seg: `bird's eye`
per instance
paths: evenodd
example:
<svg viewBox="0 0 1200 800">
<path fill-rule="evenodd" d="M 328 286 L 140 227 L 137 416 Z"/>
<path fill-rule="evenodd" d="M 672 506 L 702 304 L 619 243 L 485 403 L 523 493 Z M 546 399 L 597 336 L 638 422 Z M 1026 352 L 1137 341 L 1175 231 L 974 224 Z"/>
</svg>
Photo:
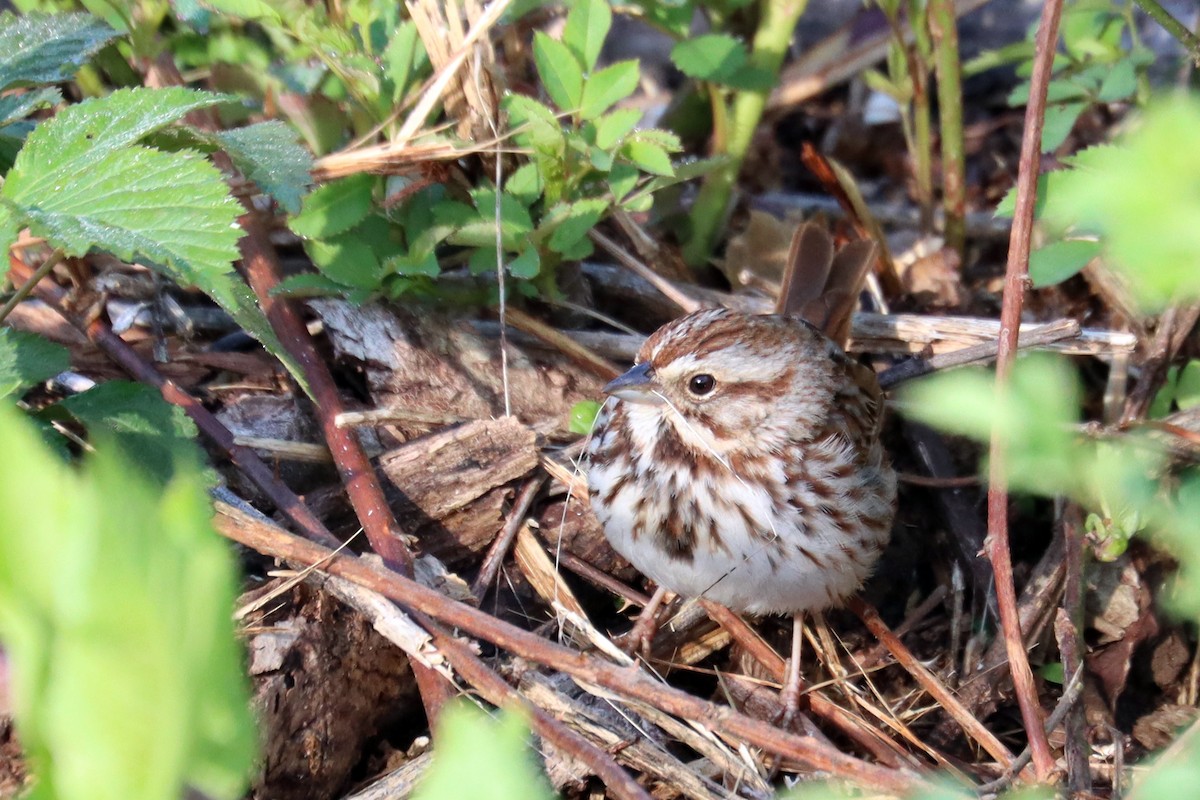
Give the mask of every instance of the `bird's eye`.
<svg viewBox="0 0 1200 800">
<path fill-rule="evenodd" d="M 688 388 L 691 393 L 697 396 L 703 396 L 712 392 L 716 384 L 715 378 L 709 374 L 698 374 L 691 377 L 688 383 Z"/>
</svg>

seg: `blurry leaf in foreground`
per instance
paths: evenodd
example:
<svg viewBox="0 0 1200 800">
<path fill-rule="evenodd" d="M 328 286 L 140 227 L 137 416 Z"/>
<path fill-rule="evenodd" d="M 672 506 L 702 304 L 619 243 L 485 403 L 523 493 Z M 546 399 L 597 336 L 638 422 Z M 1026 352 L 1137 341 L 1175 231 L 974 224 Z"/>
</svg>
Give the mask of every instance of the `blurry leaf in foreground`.
<svg viewBox="0 0 1200 800">
<path fill-rule="evenodd" d="M 1072 428 L 1078 417 L 1080 394 L 1074 372 L 1065 360 L 1043 354 L 1032 354 L 1019 359 L 1014 366 L 1008 393 L 1002 396 L 996 392 L 994 372 L 981 369 L 962 369 L 934 375 L 916 382 L 902 394 L 903 408 L 906 415 L 944 431 L 969 437 L 981 443 L 989 442 L 994 423 L 1007 443 L 1007 477 L 1014 488 L 1044 494 L 1065 491 L 1074 486 L 1078 473 L 1080 452 Z"/>
<path fill-rule="evenodd" d="M 461 701 L 447 706 L 439 721 L 433 763 L 414 796 L 416 800 L 459 800 L 466 797 L 475 800 L 550 800 L 554 796 L 535 760 L 534 751 L 530 745 L 528 728 L 520 715 L 510 711 L 503 713 L 498 722 L 469 702 Z"/>
<path fill-rule="evenodd" d="M 60 405 L 87 427 L 91 438 L 102 438 L 118 448 L 130 464 L 135 465 L 145 479 L 157 485 L 165 483 L 173 476 L 176 463 L 198 463 L 201 452 L 196 442 L 197 428 L 181 407 L 167 403 L 156 389 L 139 383 L 113 380 L 63 400 Z M 216 475 L 211 475 L 204 483 L 215 484 Z"/>
<path fill-rule="evenodd" d="M 0 435 L 7 456 L 0 460 L 0 633 L 10 662 L 16 727 L 35 777 L 30 797 L 63 800 L 150 800 L 183 797 L 188 786 L 215 800 L 242 797 L 257 748 L 248 689 L 231 617 L 237 578 L 231 550 L 212 530 L 211 509 L 192 468 L 181 466 L 165 489 L 144 481 L 102 436 L 82 470 L 66 466 L 40 442 L 29 424 L 13 409 L 0 405 Z"/>
<path fill-rule="evenodd" d="M 1137 299 L 1148 309 L 1160 308 L 1171 301 L 1200 297 L 1200 271 L 1197 267 L 1200 251 L 1200 147 L 1195 146 L 1196 131 L 1200 130 L 1200 100 L 1175 94 L 1148 108 L 1139 126 L 1127 135 L 1119 147 L 1088 150 L 1071 160 L 1075 168 L 1063 175 L 1055 189 L 1053 205 L 1046 209 L 1047 218 L 1064 226 L 1076 225 L 1099 234 L 1113 267 L 1125 272 Z"/>
</svg>

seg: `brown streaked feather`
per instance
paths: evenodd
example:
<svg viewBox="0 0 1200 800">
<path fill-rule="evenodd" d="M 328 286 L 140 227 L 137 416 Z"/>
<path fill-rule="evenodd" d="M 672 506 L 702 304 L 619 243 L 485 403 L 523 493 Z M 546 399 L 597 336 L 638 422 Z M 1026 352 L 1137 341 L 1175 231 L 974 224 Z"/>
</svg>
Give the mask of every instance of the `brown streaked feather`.
<svg viewBox="0 0 1200 800">
<path fill-rule="evenodd" d="M 809 221 L 798 226 L 793 236 L 775 313 L 803 316 L 803 309 L 820 296 L 826 284 L 834 258 L 834 241 L 822 225 Z"/>
<path fill-rule="evenodd" d="M 859 240 L 850 243 L 837 252 L 834 258 L 825 290 L 817 302 L 822 302 L 826 313 L 824 323 L 820 326 L 823 332 L 843 348 L 849 340 L 852 315 L 857 307 L 866 276 L 877 258 L 878 246 L 873 240 Z"/>
<path fill-rule="evenodd" d="M 788 262 L 777 304 L 777 313 L 798 316 L 815 326 L 843 348 L 849 337 L 851 320 L 868 271 L 876 259 L 877 247 L 873 241 L 861 240 L 850 243 L 835 253 L 833 239 L 819 223 L 807 222 L 798 227 L 793 239 Z"/>
</svg>

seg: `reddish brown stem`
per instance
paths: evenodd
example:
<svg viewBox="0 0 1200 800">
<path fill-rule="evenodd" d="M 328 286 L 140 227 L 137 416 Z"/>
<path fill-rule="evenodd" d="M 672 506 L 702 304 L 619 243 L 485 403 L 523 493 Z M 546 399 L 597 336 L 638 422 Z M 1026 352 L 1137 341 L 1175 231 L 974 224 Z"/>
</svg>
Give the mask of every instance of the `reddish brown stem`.
<svg viewBox="0 0 1200 800">
<path fill-rule="evenodd" d="M 1046 0 L 1040 20 L 1018 171 L 1016 203 L 1011 233 L 1001 316 L 1000 346 L 997 354 L 996 373 L 997 394 L 1005 395 L 1017 347 L 1021 312 L 1026 287 L 1047 90 L 1055 54 L 1062 0 Z M 1016 695 L 1030 746 L 1035 774 L 1039 781 L 1048 781 L 1055 764 L 1045 732 L 1043 713 L 1023 642 L 1017 606 L 1008 533 L 1005 443 L 997 426 L 991 438 L 988 498 L 988 532 L 985 549 L 994 571 L 1000 621 Z"/>
<path fill-rule="evenodd" d="M 863 622 L 872 633 L 893 655 L 896 659 L 963 729 L 966 733 L 1003 766 L 1007 768 L 1012 764 L 1013 756 L 1003 744 L 975 718 L 935 675 L 919 661 L 903 643 L 888 627 L 879 616 L 877 611 L 860 598 L 854 597 L 846 604 Z"/>
<path fill-rule="evenodd" d="M 425 613 L 441 622 L 493 643 L 517 655 L 568 674 L 581 683 L 598 686 L 700 724 L 732 740 L 744 742 L 860 785 L 892 793 L 907 793 L 922 785 L 921 779 L 911 772 L 881 767 L 847 755 L 811 737 L 784 732 L 768 724 L 698 698 L 654 680 L 638 668 L 615 665 L 554 643 L 431 590 L 397 574 L 380 570 L 352 556 L 340 554 L 281 531 L 264 532 L 261 526 L 238 525 L 223 517 L 217 517 L 217 528 L 225 535 L 264 554 L 307 565 L 319 565 L 323 571 L 351 580 L 418 612 Z"/>
<path fill-rule="evenodd" d="M 392 511 L 388 505 L 374 469 L 353 429 L 340 427 L 335 421 L 346 409 L 336 385 L 298 312 L 288 301 L 273 295 L 281 274 L 275 252 L 254 212 L 241 216 L 240 223 L 246 234 L 239 243 L 245 274 L 278 338 L 299 365 L 309 386 L 324 436 L 357 517 L 372 548 L 392 568 L 408 577 L 413 575 L 413 561 Z M 455 695 L 455 690 L 434 671 L 414 662 L 412 666 L 431 726 L 443 704 Z"/>
<path fill-rule="evenodd" d="M 489 549 L 483 561 L 478 574 L 472 586 L 472 595 L 481 600 L 494 579 L 532 504 L 545 480 L 543 476 L 539 475 L 526 481 L 513 503 L 504 527 Z"/>
<path fill-rule="evenodd" d="M 281 272 L 275 252 L 250 200 L 244 196 L 241 200 L 247 211 L 239 220 L 245 234 L 239 243 L 245 273 L 277 337 L 299 365 L 313 397 L 326 442 L 345 486 L 351 503 L 373 550 L 391 566 L 409 576 L 413 574 L 412 559 L 371 464 L 353 429 L 340 429 L 335 420 L 345 409 L 332 376 L 321 359 L 301 317 L 289 301 L 272 295 L 280 280 Z M 456 694 L 455 689 L 434 671 L 413 661 L 412 667 L 431 727 L 442 705 Z M 144 67 L 149 85 L 184 85 L 182 77 L 170 54 L 165 54 Z M 189 116 L 189 122 L 203 129 L 214 130 L 220 126 L 216 113 Z M 214 162 L 231 178 L 239 175 L 228 155 L 219 150 L 213 156 Z"/>
<path fill-rule="evenodd" d="M 848 713 L 819 692 L 810 692 L 807 696 L 808 703 L 813 713 L 836 727 L 885 764 L 896 765 L 905 755 L 891 739 L 859 717 Z M 702 599 L 699 603 L 712 620 L 718 624 L 756 661 L 777 681 L 784 685 L 787 678 L 787 662 L 738 615 L 727 607 Z"/>
</svg>

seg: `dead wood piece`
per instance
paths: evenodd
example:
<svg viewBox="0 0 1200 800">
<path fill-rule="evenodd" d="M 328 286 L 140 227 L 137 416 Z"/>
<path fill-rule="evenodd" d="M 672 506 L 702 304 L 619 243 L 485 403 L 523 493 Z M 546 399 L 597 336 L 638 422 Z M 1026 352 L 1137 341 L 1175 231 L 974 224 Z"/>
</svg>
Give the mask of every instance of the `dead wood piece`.
<svg viewBox="0 0 1200 800">
<path fill-rule="evenodd" d="M 509 484 L 524 477 L 537 466 L 539 459 L 534 433 L 512 417 L 474 422 L 418 438 L 382 455 L 379 460 L 379 471 L 390 485 L 386 491 L 390 503 L 409 531 L 420 538 L 425 550 L 450 564 L 486 549 L 504 522 L 503 504 L 511 489 Z"/>
<path fill-rule="evenodd" d="M 362 364 L 375 405 L 442 417 L 485 419 L 505 415 L 498 341 L 477 334 L 464 320 L 437 313 L 419 313 L 378 305 L 357 308 L 338 300 L 310 301 L 310 307 L 320 317 L 337 356 Z M 581 400 L 600 397 L 601 381 L 559 353 L 540 350 L 524 350 L 510 344 L 508 365 L 509 393 L 513 415 L 531 423 L 550 418 L 566 420 L 571 407 Z M 398 423 L 402 440 L 411 437 L 411 430 Z"/>
<path fill-rule="evenodd" d="M 432 751 L 428 751 L 416 757 L 407 760 L 399 766 L 353 794 L 347 796 L 342 800 L 407 800 L 414 792 L 421 779 L 432 763 L 433 755 Z"/>
<path fill-rule="evenodd" d="M 545 504 L 538 517 L 539 534 L 552 550 L 567 552 L 600 571 L 621 580 L 628 582 L 634 580 L 638 573 L 611 547 L 587 501 L 572 497 L 567 501 L 558 501 Z"/>
<path fill-rule="evenodd" d="M 697 800 L 713 800 L 727 796 L 725 791 L 680 761 L 666 749 L 665 738 L 644 721 L 633 718 L 630 712 L 586 695 L 578 700 L 568 696 L 558 684 L 564 683 L 574 686 L 568 681 L 558 680 L 528 671 L 522 678 L 521 691 L 528 699 L 596 744 L 615 754 L 621 762 L 653 777 L 682 795 Z M 561 792 L 565 784 L 555 780 L 555 788 Z"/>
<path fill-rule="evenodd" d="M 398 649 L 390 646 L 360 613 L 323 594 L 302 585 L 295 588 L 288 618 L 274 623 L 270 618 L 256 622 L 263 630 L 251 640 L 251 650 L 262 652 L 254 672 L 255 702 L 266 733 L 262 771 L 250 796 L 267 800 L 319 800 L 337 795 L 345 786 L 353 768 L 361 759 L 364 745 L 392 719 L 420 711 L 408 658 Z"/>
</svg>

